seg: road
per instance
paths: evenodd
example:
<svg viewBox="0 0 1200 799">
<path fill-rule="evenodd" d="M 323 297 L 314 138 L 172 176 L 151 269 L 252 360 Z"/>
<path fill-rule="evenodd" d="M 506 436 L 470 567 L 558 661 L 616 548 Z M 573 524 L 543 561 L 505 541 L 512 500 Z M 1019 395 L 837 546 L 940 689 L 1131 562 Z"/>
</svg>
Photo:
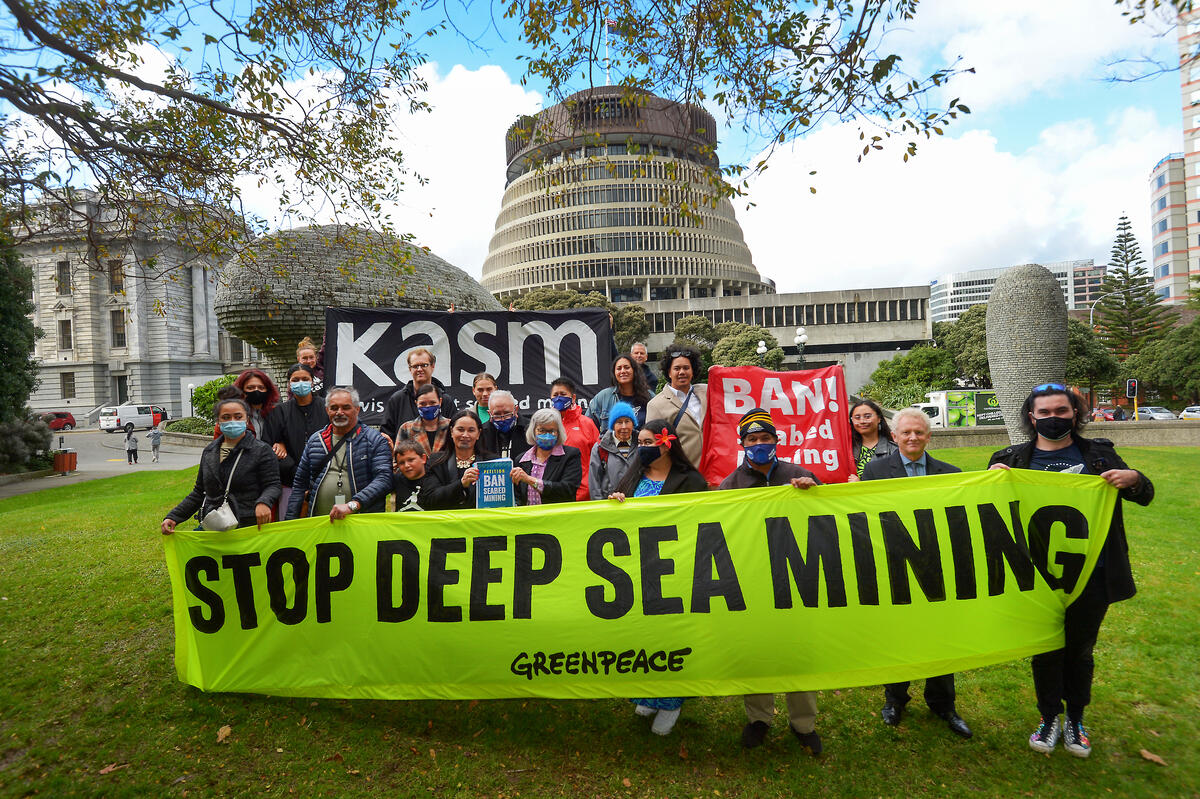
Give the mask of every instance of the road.
<svg viewBox="0 0 1200 799">
<path fill-rule="evenodd" d="M 124 436 L 92 430 L 53 433 L 52 445 L 56 448 L 62 447 L 76 450 L 78 454 L 78 470 L 64 477 L 57 475 L 0 485 L 0 498 L 33 492 L 47 488 L 113 476 L 136 470 L 177 470 L 197 465 L 202 451 L 199 447 L 174 446 L 164 443 L 160 451 L 160 460 L 156 463 L 151 462 L 151 453 L 146 430 L 134 432 L 139 441 L 139 464 L 128 466 L 124 445 Z"/>
</svg>

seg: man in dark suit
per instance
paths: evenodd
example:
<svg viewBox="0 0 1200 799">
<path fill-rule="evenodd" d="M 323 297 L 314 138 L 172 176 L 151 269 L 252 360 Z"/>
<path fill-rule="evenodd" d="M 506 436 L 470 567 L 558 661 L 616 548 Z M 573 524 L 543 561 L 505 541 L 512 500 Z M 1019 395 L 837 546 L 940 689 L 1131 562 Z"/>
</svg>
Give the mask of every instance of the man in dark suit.
<svg viewBox="0 0 1200 799">
<path fill-rule="evenodd" d="M 864 469 L 860 479 L 869 480 L 924 476 L 960 472 L 959 468 L 931 456 L 925 451 L 931 439 L 930 421 L 924 413 L 916 409 L 907 408 L 897 412 L 891 421 L 892 435 L 899 449 L 884 457 L 871 460 Z M 933 713 L 946 721 L 950 730 L 963 738 L 973 737 L 971 729 L 955 710 L 954 674 L 926 678 L 924 692 L 925 702 Z M 908 692 L 909 681 L 885 685 L 885 704 L 880 713 L 884 724 L 898 726 L 910 696 Z"/>
<path fill-rule="evenodd" d="M 520 456 L 528 447 L 525 424 L 520 418 L 516 399 L 509 391 L 498 389 L 493 391 L 489 399 L 488 407 L 490 418 L 482 427 L 481 435 L 482 447 L 500 458 L 507 458 L 516 463 Z"/>
</svg>

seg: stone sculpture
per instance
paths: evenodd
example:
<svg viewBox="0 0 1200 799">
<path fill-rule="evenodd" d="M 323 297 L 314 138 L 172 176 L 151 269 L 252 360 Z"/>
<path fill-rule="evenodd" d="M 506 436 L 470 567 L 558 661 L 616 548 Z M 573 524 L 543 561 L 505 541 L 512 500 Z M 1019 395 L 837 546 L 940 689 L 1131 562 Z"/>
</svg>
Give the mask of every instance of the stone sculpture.
<svg viewBox="0 0 1200 799">
<path fill-rule="evenodd" d="M 1022 428 L 1021 405 L 1034 386 L 1049 382 L 1065 383 L 1065 368 L 1067 356 L 1067 315 L 1062 289 L 1052 272 L 1037 263 L 1011 267 L 997 279 L 987 304 L 986 325 L 988 360 L 993 383 L 1011 443 L 1021 443 L 1029 438 Z"/>
</svg>

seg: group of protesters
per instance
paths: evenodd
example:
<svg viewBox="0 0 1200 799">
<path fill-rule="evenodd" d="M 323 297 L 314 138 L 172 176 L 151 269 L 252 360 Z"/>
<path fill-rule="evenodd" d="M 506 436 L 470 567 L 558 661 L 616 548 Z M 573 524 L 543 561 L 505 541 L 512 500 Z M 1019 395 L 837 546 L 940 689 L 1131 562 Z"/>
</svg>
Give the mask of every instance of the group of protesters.
<svg viewBox="0 0 1200 799">
<path fill-rule="evenodd" d="M 207 530 L 209 515 L 227 505 L 239 526 L 261 525 L 274 520 L 326 516 L 333 522 L 354 514 L 386 512 L 391 494 L 395 512 L 474 508 L 480 462 L 508 459 L 516 504 L 533 505 L 588 500 L 613 500 L 706 491 L 710 486 L 699 470 L 708 395 L 699 354 L 686 346 L 667 351 L 661 361 L 663 388 L 648 363 L 646 347 L 640 343 L 614 358 L 610 385 L 583 407 L 572 379 L 560 376 L 549 385 L 547 404 L 523 418 L 518 399 L 487 372 L 473 377 L 473 402 L 461 410 L 434 375 L 436 358 L 428 348 L 411 349 L 406 357 L 412 379 L 389 397 L 378 430 L 360 422 L 361 402 L 353 387 L 324 386 L 317 348 L 306 338 L 286 374 L 286 400 L 266 372 L 249 368 L 219 394 L 213 410 L 217 427 L 213 442 L 204 449 L 194 489 L 161 523 L 164 535 L 195 514 Z M 1142 473 L 1128 468 L 1109 441 L 1080 435 L 1090 416 L 1082 398 L 1062 384 L 1048 383 L 1033 387 L 1021 410 L 1028 441 L 994 453 L 989 469 L 1023 468 L 1099 475 L 1120 491 L 1102 554 L 1080 596 L 1066 609 L 1064 648 L 1032 657 L 1032 671 L 1040 719 L 1028 742 L 1033 750 L 1049 754 L 1061 740 L 1070 754 L 1087 758 L 1092 747 L 1082 722 L 1093 682 L 1093 648 L 1108 605 L 1134 595 L 1120 499 L 1149 504 L 1154 487 Z M 851 403 L 849 417 L 855 469 L 850 481 L 916 477 L 960 471 L 928 453 L 931 420 L 914 407 L 900 410 L 888 420 L 876 402 L 861 400 Z M 804 491 L 822 482 L 810 470 L 777 457 L 778 432 L 770 412 L 755 407 L 741 417 L 737 430 L 743 455 L 737 468 L 720 482 L 719 490 L 789 485 Z M 928 676 L 923 687 L 925 704 L 957 736 L 969 739 L 974 733 L 956 709 L 954 674 Z M 786 694 L 790 732 L 814 756 L 822 752 L 814 691 Z M 746 696 L 742 746 L 755 748 L 765 741 L 775 709 L 773 694 Z M 682 711 L 683 697 L 649 697 L 633 700 L 637 715 L 653 717 L 652 732 L 668 735 Z M 908 682 L 885 685 L 881 720 L 899 726 L 910 698 Z"/>
</svg>

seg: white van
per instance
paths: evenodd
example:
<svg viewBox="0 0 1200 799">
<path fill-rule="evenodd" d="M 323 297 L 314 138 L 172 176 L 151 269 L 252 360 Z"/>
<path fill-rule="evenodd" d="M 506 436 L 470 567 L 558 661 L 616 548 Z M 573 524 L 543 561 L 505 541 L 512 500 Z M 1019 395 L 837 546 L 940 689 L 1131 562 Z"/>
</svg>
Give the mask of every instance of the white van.
<svg viewBox="0 0 1200 799">
<path fill-rule="evenodd" d="M 99 415 L 99 428 L 106 432 L 127 432 L 137 429 L 150 429 L 157 426 L 161 422 L 168 419 L 168 413 L 160 406 L 136 404 L 127 404 L 119 406 L 110 406 L 102 408 Z"/>
</svg>

